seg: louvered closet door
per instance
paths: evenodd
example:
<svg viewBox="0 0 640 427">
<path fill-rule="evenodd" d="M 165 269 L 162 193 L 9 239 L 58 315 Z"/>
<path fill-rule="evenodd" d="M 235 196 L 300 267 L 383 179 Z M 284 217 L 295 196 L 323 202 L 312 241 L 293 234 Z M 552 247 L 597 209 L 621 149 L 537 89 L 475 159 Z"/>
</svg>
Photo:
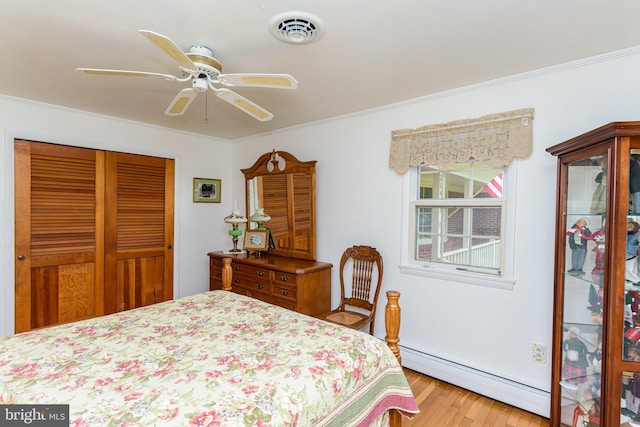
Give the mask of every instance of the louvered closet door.
<svg viewBox="0 0 640 427">
<path fill-rule="evenodd" d="M 40 327 L 103 315 L 103 259 L 103 200 L 101 196 L 104 182 L 104 152 L 56 145 L 15 140 L 15 277 L 15 332 L 21 332 Z"/>
<path fill-rule="evenodd" d="M 108 152 L 106 156 L 106 220 L 105 231 L 105 312 L 110 313 L 173 299 L 173 240 L 174 160 L 143 156 Z"/>
<path fill-rule="evenodd" d="M 167 300 L 173 298 L 173 238 L 174 160 L 16 140 L 15 146 L 15 323 L 16 332 L 93 317 Z"/>
</svg>

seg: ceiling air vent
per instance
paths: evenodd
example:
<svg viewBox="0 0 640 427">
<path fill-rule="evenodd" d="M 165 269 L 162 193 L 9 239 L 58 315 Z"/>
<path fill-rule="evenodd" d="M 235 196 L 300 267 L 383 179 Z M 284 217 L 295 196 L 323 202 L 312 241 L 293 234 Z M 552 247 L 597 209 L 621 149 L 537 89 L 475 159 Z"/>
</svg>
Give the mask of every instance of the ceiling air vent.
<svg viewBox="0 0 640 427">
<path fill-rule="evenodd" d="M 292 44 L 307 44 L 312 43 L 320 39 L 323 34 L 322 21 L 317 17 L 311 14 L 304 12 L 287 12 L 276 15 L 271 19 L 269 28 L 273 36 L 284 42 Z"/>
</svg>

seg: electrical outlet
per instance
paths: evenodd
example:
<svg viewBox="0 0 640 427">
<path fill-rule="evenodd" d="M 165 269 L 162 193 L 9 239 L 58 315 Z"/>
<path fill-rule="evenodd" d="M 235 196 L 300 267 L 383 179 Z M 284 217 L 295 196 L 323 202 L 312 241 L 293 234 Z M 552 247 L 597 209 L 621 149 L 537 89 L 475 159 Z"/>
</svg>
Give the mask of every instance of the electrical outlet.
<svg viewBox="0 0 640 427">
<path fill-rule="evenodd" d="M 542 363 L 546 363 L 547 359 L 547 346 L 541 343 L 533 342 L 531 346 L 531 357 L 534 362 Z"/>
</svg>

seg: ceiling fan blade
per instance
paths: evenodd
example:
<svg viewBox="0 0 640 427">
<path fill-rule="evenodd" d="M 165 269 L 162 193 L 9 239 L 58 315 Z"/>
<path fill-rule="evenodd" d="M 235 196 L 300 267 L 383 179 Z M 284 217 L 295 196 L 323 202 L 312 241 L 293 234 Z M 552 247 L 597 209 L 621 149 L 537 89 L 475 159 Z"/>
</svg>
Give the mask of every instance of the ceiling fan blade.
<svg viewBox="0 0 640 427">
<path fill-rule="evenodd" d="M 290 75 L 286 74 L 268 74 L 246 73 L 239 73 L 235 74 L 222 74 L 218 75 L 217 80 L 222 84 L 226 86 L 264 87 L 267 88 L 292 89 L 297 89 L 298 85 L 298 81 Z"/>
<path fill-rule="evenodd" d="M 178 94 L 172 101 L 165 111 L 165 115 L 175 116 L 182 115 L 187 109 L 198 93 L 192 88 L 186 88 L 181 90 Z"/>
<path fill-rule="evenodd" d="M 158 73 L 124 70 L 103 69 L 83 68 L 76 68 L 75 71 L 86 72 L 84 73 L 95 75 L 112 75 L 123 76 L 146 77 L 162 77 L 168 80 L 175 80 L 178 78 L 175 76 L 166 74 Z"/>
<path fill-rule="evenodd" d="M 273 114 L 247 99 L 238 94 L 227 89 L 222 88 L 215 91 L 216 95 L 220 98 L 262 122 L 270 121 L 273 117 Z"/>
<path fill-rule="evenodd" d="M 139 30 L 140 33 L 167 53 L 184 68 L 195 73 L 199 72 L 196 66 L 180 48 L 169 38 L 163 35 L 147 30 Z"/>
</svg>

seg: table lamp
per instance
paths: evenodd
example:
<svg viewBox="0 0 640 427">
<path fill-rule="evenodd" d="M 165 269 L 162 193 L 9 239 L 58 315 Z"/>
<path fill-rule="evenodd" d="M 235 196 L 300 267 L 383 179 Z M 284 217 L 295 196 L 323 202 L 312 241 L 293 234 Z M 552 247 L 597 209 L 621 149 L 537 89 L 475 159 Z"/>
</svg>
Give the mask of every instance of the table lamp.
<svg viewBox="0 0 640 427">
<path fill-rule="evenodd" d="M 251 222 L 256 222 L 257 224 L 257 229 L 262 230 L 266 229 L 263 225 L 264 222 L 267 222 L 272 218 L 264 212 L 264 208 L 257 208 L 253 215 L 249 218 Z"/>
<path fill-rule="evenodd" d="M 239 225 L 247 222 L 247 219 L 242 216 L 237 209 L 237 205 L 229 216 L 224 218 L 224 222 L 228 223 L 232 225 L 232 229 L 228 231 L 229 234 L 232 238 L 233 245 L 233 249 L 225 252 L 230 253 L 240 253 L 243 251 L 239 249 L 238 250 L 237 245 L 240 235 L 242 235 L 242 230 L 237 229 Z"/>
</svg>

